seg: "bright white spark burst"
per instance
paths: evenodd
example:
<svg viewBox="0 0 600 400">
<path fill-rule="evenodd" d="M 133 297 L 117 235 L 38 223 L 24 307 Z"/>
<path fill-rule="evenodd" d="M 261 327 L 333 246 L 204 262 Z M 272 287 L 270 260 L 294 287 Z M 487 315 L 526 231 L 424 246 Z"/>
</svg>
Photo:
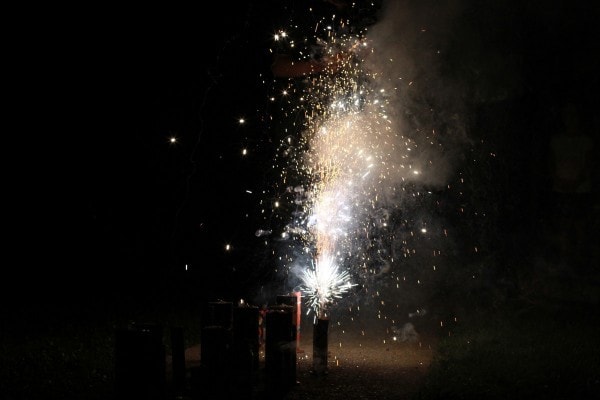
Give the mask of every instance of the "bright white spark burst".
<svg viewBox="0 0 600 400">
<path fill-rule="evenodd" d="M 335 298 L 339 298 L 356 284 L 351 283 L 348 271 L 340 271 L 333 256 L 329 255 L 324 255 L 316 261 L 313 268 L 304 271 L 302 277 L 305 284 L 303 291 L 308 299 L 308 303 L 310 307 L 307 314 L 313 309 L 315 316 L 324 316 L 326 305 L 331 303 Z"/>
</svg>

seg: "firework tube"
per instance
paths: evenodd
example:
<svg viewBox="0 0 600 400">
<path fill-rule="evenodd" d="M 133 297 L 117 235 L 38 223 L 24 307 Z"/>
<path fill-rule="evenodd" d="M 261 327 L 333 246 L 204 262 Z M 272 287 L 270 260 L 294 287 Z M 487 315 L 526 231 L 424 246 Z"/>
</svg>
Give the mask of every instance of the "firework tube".
<svg viewBox="0 0 600 400">
<path fill-rule="evenodd" d="M 329 319 L 325 316 L 320 316 L 315 322 L 313 326 L 313 373 L 316 375 L 322 375 L 327 374 L 328 340 L 328 331 Z"/>
</svg>

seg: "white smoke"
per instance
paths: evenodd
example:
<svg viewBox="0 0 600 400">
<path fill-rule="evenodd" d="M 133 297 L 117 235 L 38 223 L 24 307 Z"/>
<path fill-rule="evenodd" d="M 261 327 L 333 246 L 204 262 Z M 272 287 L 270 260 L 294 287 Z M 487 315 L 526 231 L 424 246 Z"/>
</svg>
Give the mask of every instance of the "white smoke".
<svg viewBox="0 0 600 400">
<path fill-rule="evenodd" d="M 457 83 L 442 75 L 443 59 L 446 51 L 450 51 L 446 45 L 455 19 L 462 9 L 460 1 L 435 1 L 389 0 L 383 5 L 378 22 L 369 29 L 367 36 L 372 52 L 364 61 L 365 67 L 375 78 L 373 82 L 387 93 L 389 104 L 387 111 L 390 117 L 399 149 L 410 148 L 410 153 L 399 151 L 395 152 L 395 163 L 404 165 L 411 164 L 411 170 L 419 173 L 398 177 L 437 187 L 445 185 L 453 172 L 453 166 L 457 156 L 461 154 L 466 139 L 464 105 L 464 94 Z"/>
</svg>

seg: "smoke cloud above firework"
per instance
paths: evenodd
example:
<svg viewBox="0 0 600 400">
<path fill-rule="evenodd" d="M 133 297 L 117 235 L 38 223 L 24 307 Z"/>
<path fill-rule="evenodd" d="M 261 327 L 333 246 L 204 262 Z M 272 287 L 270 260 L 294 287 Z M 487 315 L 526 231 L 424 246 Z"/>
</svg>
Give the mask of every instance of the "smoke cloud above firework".
<svg viewBox="0 0 600 400">
<path fill-rule="evenodd" d="M 350 34 L 327 31 L 319 41 L 322 53 L 343 63 L 316 77 L 306 79 L 304 89 L 289 81 L 284 93 L 295 93 L 299 100 L 293 106 L 303 112 L 304 121 L 297 136 L 288 135 L 280 147 L 281 177 L 283 182 L 296 184 L 285 188 L 294 212 L 282 235 L 286 242 L 285 254 L 281 257 L 287 268 L 300 278 L 302 290 L 316 316 L 322 314 L 349 290 L 367 290 L 374 279 L 384 276 L 397 279 L 393 266 L 399 263 L 406 242 L 398 231 L 408 220 L 406 205 L 417 198 L 427 195 L 427 187 L 443 186 L 451 170 L 452 154 L 449 142 L 464 140 L 458 119 L 452 114 L 459 103 L 451 101 L 452 106 L 440 111 L 444 105 L 436 99 L 449 99 L 444 94 L 426 96 L 417 89 L 441 84 L 435 74 L 435 54 L 439 53 L 430 41 L 421 39 L 426 29 L 414 23 L 403 25 L 397 22 L 410 18 L 410 10 L 401 7 L 405 3 L 393 1 L 382 10 L 379 22 L 367 29 Z M 437 118 L 444 118 L 444 131 L 440 133 Z M 425 48 L 415 51 L 419 41 L 423 41 Z M 427 65 L 418 65 L 421 60 L 429 60 Z"/>
</svg>

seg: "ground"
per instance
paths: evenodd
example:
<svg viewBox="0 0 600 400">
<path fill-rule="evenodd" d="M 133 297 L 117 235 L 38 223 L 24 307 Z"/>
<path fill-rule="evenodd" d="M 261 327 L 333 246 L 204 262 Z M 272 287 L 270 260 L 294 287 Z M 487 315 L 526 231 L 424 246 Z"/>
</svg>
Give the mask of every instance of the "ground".
<svg viewBox="0 0 600 400">
<path fill-rule="evenodd" d="M 288 385 L 276 394 L 271 393 L 272 382 L 265 368 L 265 348 L 261 345 L 259 356 L 259 372 L 255 380 L 251 397 L 288 400 L 335 399 L 410 399 L 416 394 L 432 360 L 438 338 L 437 332 L 411 330 L 409 335 L 402 335 L 402 330 L 394 331 L 384 328 L 384 323 L 370 330 L 348 330 L 335 323 L 328 328 L 327 373 L 315 375 L 313 367 L 313 326 L 308 322 L 303 320 L 304 324 L 296 350 L 296 363 L 295 384 Z M 185 349 L 187 373 L 201 367 L 201 343 Z M 189 398 L 206 398 L 207 394 L 192 390 Z M 209 398 L 231 398 L 225 390 Z"/>
<path fill-rule="evenodd" d="M 319 377 L 312 375 L 312 341 L 307 341 L 303 346 L 305 353 L 298 354 L 297 384 L 284 399 L 289 400 L 329 399 L 333 400 L 340 399 L 408 399 L 415 394 L 426 373 L 432 358 L 435 345 L 435 338 L 421 335 L 419 341 L 402 343 L 388 340 L 384 343 L 382 340 L 358 335 L 350 336 L 334 330 L 330 336 L 328 360 L 329 369 L 327 376 Z"/>
</svg>

